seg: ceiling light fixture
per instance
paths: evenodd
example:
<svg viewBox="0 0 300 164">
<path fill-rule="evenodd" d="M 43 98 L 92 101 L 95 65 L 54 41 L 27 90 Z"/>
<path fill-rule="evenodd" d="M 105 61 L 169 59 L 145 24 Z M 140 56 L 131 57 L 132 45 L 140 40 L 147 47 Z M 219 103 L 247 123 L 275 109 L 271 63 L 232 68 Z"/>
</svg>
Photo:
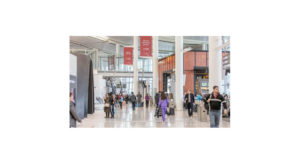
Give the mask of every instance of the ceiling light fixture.
<svg viewBox="0 0 300 164">
<path fill-rule="evenodd" d="M 106 36 L 93 36 L 93 37 L 104 41 L 108 41 L 110 39 Z"/>
</svg>

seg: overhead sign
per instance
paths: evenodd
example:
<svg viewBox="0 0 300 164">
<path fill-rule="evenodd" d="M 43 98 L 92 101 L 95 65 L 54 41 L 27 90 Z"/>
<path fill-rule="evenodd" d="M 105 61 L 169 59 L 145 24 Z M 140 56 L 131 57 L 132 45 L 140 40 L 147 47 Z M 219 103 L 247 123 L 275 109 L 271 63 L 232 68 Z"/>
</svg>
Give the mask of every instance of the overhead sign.
<svg viewBox="0 0 300 164">
<path fill-rule="evenodd" d="M 124 65 L 133 65 L 133 47 L 124 47 Z"/>
<path fill-rule="evenodd" d="M 152 36 L 140 36 L 140 57 L 152 57 Z"/>
</svg>

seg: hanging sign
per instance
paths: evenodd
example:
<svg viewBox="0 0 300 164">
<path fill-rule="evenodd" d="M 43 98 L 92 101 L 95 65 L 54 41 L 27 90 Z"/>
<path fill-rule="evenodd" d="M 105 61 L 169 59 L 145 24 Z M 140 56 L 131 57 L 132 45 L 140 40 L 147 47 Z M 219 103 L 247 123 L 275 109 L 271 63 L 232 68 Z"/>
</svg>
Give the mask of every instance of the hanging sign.
<svg viewBox="0 0 300 164">
<path fill-rule="evenodd" d="M 124 65 L 133 65 L 133 47 L 124 47 Z"/>
<path fill-rule="evenodd" d="M 152 36 L 140 36 L 140 57 L 152 57 Z"/>
</svg>

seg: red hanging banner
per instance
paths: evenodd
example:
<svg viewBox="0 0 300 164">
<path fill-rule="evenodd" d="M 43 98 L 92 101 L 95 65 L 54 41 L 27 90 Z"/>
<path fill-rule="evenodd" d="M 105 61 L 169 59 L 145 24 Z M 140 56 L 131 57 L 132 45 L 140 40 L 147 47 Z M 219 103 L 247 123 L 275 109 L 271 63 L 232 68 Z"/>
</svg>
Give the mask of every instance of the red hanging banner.
<svg viewBox="0 0 300 164">
<path fill-rule="evenodd" d="M 152 57 L 152 36 L 140 36 L 140 56 L 143 57 Z"/>
<path fill-rule="evenodd" d="M 124 47 L 124 65 L 133 65 L 133 47 Z"/>
</svg>

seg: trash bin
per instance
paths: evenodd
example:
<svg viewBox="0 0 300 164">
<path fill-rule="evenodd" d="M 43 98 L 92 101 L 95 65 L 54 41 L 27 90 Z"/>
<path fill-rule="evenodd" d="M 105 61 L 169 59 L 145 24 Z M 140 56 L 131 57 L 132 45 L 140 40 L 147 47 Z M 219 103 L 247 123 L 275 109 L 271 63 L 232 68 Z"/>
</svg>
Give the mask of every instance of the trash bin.
<svg viewBox="0 0 300 164">
<path fill-rule="evenodd" d="M 200 121 L 203 122 L 207 122 L 208 121 L 207 118 L 207 111 L 204 107 L 204 103 L 202 102 L 201 101 L 199 106 L 198 104 L 199 107 L 198 112 L 199 110 Z"/>
</svg>

